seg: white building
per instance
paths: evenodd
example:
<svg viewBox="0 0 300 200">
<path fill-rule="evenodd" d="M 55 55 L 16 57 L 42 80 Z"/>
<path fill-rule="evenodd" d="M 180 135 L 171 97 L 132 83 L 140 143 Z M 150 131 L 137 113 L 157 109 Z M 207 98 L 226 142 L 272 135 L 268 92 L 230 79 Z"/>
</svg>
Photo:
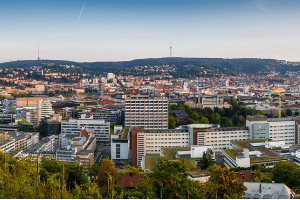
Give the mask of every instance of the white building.
<svg viewBox="0 0 300 200">
<path fill-rule="evenodd" d="M 44 100 L 40 99 L 39 101 L 38 99 L 37 115 L 37 118 L 38 126 L 41 120 L 42 119 L 46 117 L 49 117 L 54 114 L 53 113 L 52 105 L 49 100 Z"/>
<path fill-rule="evenodd" d="M 89 129 L 94 132 L 97 144 L 98 143 L 102 143 L 109 142 L 110 136 L 110 124 L 109 122 L 105 122 L 105 120 L 84 119 L 70 119 L 67 121 L 62 121 L 61 124 L 61 133 L 62 135 L 67 134 L 77 134 L 82 131 L 82 127 Z"/>
<path fill-rule="evenodd" d="M 111 73 L 107 73 L 107 80 L 110 80 L 115 78 L 115 74 Z"/>
<path fill-rule="evenodd" d="M 149 129 L 168 129 L 168 100 L 164 98 L 157 98 L 151 97 L 147 95 L 133 95 L 129 98 L 125 98 L 125 127 L 133 127 Z"/>
<path fill-rule="evenodd" d="M 122 161 L 125 162 L 127 162 L 129 157 L 129 140 L 127 139 L 119 139 L 119 136 L 117 135 L 112 135 L 111 140 L 111 160 L 115 162 L 116 163 L 118 163 Z"/>
<path fill-rule="evenodd" d="M 249 127 L 250 135 L 250 139 L 271 139 L 274 141 L 285 141 L 285 145 L 290 146 L 294 145 L 296 141 L 295 138 L 295 121 L 294 119 L 290 117 L 284 118 L 268 118 L 264 116 L 259 115 L 257 116 L 247 116 L 246 119 L 246 126 Z"/>
</svg>

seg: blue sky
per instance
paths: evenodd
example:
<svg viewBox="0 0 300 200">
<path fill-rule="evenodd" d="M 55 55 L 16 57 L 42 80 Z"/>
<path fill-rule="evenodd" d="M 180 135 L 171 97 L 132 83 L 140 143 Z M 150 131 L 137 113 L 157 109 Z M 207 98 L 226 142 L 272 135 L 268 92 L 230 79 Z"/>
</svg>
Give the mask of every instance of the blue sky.
<svg viewBox="0 0 300 200">
<path fill-rule="evenodd" d="M 40 58 L 45 59 L 74 60 L 83 62 L 133 60 L 131 59 L 168 57 L 170 44 L 172 43 L 174 57 L 247 58 L 270 58 L 294 61 L 300 61 L 299 21 L 300 2 L 295 0 L 243 1 L 216 0 L 190 1 L 177 0 L 127 1 L 106 0 L 102 1 L 83 1 L 17 0 L 0 0 L 0 62 L 15 60 L 28 60 L 37 58 L 38 43 L 40 47 Z"/>
</svg>

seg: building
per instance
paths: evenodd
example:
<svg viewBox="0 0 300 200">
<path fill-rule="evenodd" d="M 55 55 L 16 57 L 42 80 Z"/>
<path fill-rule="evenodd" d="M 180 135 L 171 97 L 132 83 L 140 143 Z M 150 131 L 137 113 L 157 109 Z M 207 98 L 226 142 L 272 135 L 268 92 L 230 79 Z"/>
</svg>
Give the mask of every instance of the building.
<svg viewBox="0 0 300 200">
<path fill-rule="evenodd" d="M 288 187 L 283 183 L 268 183 L 250 182 L 244 182 L 244 186 L 248 187 L 243 196 L 243 197 L 247 199 L 292 199 L 294 198 L 296 194 Z"/>
<path fill-rule="evenodd" d="M 111 138 L 111 160 L 116 163 L 120 163 L 122 161 L 126 163 L 128 161 L 129 155 L 129 151 L 130 149 L 129 144 L 129 140 L 127 139 L 120 139 L 118 135 L 112 135 Z"/>
<path fill-rule="evenodd" d="M 4 139 L 0 140 L 0 151 L 5 152 L 9 152 L 15 150 L 15 140 L 13 139 Z"/>
<path fill-rule="evenodd" d="M 107 80 L 110 80 L 115 78 L 115 74 L 111 73 L 107 73 Z"/>
<path fill-rule="evenodd" d="M 223 149 L 227 149 L 231 147 L 231 142 L 234 141 L 240 141 L 249 140 L 249 128 L 247 127 L 233 127 L 219 128 L 212 126 L 214 125 L 206 124 L 190 124 L 192 125 L 188 125 L 188 127 L 190 138 L 190 144 L 197 145 L 211 146 L 214 151 L 220 151 Z"/>
<path fill-rule="evenodd" d="M 267 118 L 266 116 L 258 115 L 256 116 L 247 116 L 246 119 L 246 126 L 249 127 L 250 134 L 250 138 L 251 140 L 260 139 L 269 139 L 269 138 L 275 141 L 279 141 L 284 140 L 286 143 L 286 145 L 290 146 L 294 145 L 297 141 L 298 135 L 296 134 L 295 133 L 297 129 L 297 121 L 290 117 L 284 118 Z"/>
<path fill-rule="evenodd" d="M 16 106 L 19 107 L 37 107 L 38 105 L 38 101 L 44 98 L 40 97 L 18 97 L 16 100 Z"/>
<path fill-rule="evenodd" d="M 164 98 L 155 98 L 148 95 L 133 95 L 129 98 L 125 98 L 125 127 L 132 127 L 150 129 L 168 129 L 168 100 Z"/>
<path fill-rule="evenodd" d="M 185 122 L 189 116 L 185 111 L 181 110 L 173 110 L 171 111 L 172 113 L 175 117 L 177 121 L 177 123 Z"/>
<path fill-rule="evenodd" d="M 52 105 L 49 100 L 44 100 L 42 99 L 38 100 L 37 113 L 37 118 L 38 126 L 41 120 L 42 119 L 48 117 L 49 117 L 54 114 L 53 113 Z"/>
<path fill-rule="evenodd" d="M 79 112 L 78 115 L 79 118 L 89 118 L 91 115 L 93 118 L 94 119 L 102 119 L 106 121 L 107 122 L 118 124 L 121 124 L 121 110 L 115 110 L 117 111 L 106 109 L 102 109 L 104 110 L 98 110 L 94 112 Z"/>
<path fill-rule="evenodd" d="M 59 135 L 61 132 L 61 122 L 57 121 L 53 119 L 49 119 L 46 118 L 42 119 L 39 125 L 39 130 L 40 134 L 42 137 L 46 137 L 52 135 Z"/>
<path fill-rule="evenodd" d="M 176 129 L 157 130 L 135 129 L 131 129 L 131 133 L 132 165 L 135 166 L 142 166 L 142 158 L 145 156 L 160 156 L 162 148 L 179 147 L 190 147 L 190 139 L 188 130 Z"/>
<path fill-rule="evenodd" d="M 105 122 L 105 120 L 84 119 L 83 119 L 70 119 L 61 122 L 61 133 L 62 135 L 69 134 L 78 134 L 78 132 L 82 131 L 82 127 L 84 127 L 94 132 L 97 143 L 108 143 L 110 138 L 110 124 L 109 122 Z"/>
<path fill-rule="evenodd" d="M 94 152 L 96 148 L 96 141 L 95 134 L 89 130 L 85 129 L 81 129 L 83 130 L 75 136 L 74 137 L 70 137 L 67 141 L 67 145 L 68 146 L 59 148 L 56 152 L 56 156 L 57 160 L 63 161 L 66 162 L 79 162 L 81 166 L 82 165 L 85 170 L 94 163 Z"/>
<path fill-rule="evenodd" d="M 231 149 L 227 149 L 221 151 L 224 156 L 224 164 L 227 168 L 246 167 L 244 168 L 250 167 L 254 165 L 259 165 L 264 166 L 268 168 L 272 168 L 277 162 L 282 161 L 288 161 L 284 157 L 275 153 L 274 149 L 279 148 L 287 147 L 284 141 L 260 140 L 249 140 L 247 141 L 235 141 L 231 142 Z"/>
</svg>

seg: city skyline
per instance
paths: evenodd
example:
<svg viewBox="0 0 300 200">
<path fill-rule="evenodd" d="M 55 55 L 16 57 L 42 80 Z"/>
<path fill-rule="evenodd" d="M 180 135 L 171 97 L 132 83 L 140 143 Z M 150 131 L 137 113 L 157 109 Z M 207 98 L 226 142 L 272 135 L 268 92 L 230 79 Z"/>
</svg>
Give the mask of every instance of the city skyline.
<svg viewBox="0 0 300 200">
<path fill-rule="evenodd" d="M 170 57 L 170 43 L 172 43 L 172 57 L 241 58 L 268 58 L 292 61 L 299 61 L 298 56 L 299 52 L 298 48 L 299 42 L 297 35 L 299 31 L 299 3 L 295 1 L 241 1 L 172 1 L 167 0 L 161 1 L 145 1 L 141 3 L 137 1 L 74 1 L 29 1 L 1 1 L 0 24 L 4 31 L 0 32 L 1 43 L 0 54 L 0 62 L 5 62 L 17 60 L 36 60 L 38 55 L 38 45 L 41 59 L 62 60 L 69 60 L 81 62 L 108 61 L 122 61 L 145 58 L 151 58 Z"/>
</svg>

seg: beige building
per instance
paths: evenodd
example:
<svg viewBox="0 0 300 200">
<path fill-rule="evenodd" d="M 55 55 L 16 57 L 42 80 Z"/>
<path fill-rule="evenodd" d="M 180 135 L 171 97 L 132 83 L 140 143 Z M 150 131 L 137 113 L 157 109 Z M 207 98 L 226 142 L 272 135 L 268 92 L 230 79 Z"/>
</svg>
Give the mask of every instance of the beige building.
<svg viewBox="0 0 300 200">
<path fill-rule="evenodd" d="M 16 99 L 17 101 L 16 106 L 19 107 L 36 107 L 38 106 L 38 102 L 40 99 L 44 99 L 41 97 L 20 97 Z"/>
</svg>

